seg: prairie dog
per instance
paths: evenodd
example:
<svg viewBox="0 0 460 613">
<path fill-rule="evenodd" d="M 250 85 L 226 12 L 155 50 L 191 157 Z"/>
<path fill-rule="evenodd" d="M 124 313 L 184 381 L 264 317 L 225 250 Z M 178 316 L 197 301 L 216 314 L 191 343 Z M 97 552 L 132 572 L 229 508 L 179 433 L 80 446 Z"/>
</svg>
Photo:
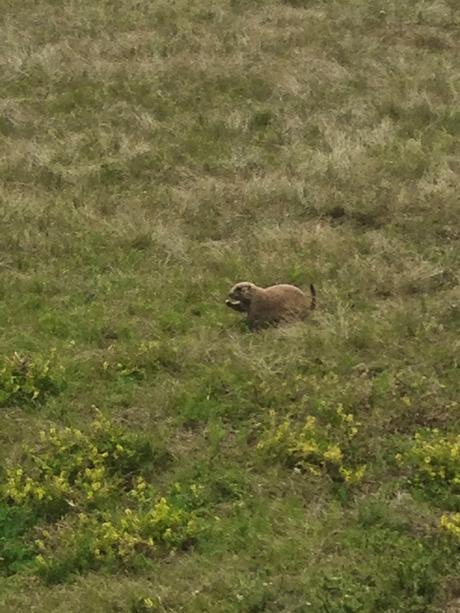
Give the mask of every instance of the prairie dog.
<svg viewBox="0 0 460 613">
<path fill-rule="evenodd" d="M 267 325 L 301 320 L 307 317 L 310 311 L 316 308 L 316 289 L 310 284 L 311 298 L 309 302 L 303 291 L 293 285 L 285 284 L 274 285 L 266 288 L 259 287 L 252 282 L 240 282 L 233 286 L 229 293 L 226 305 L 236 311 L 247 314 L 248 323 L 251 329 L 256 329 Z"/>
</svg>

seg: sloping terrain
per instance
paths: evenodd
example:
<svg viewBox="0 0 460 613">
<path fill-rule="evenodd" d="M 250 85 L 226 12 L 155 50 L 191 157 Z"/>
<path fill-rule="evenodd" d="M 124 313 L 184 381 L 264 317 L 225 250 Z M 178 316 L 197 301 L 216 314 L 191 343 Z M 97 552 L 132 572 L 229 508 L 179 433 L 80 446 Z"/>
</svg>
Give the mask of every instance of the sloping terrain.
<svg viewBox="0 0 460 613">
<path fill-rule="evenodd" d="M 457 0 L 112 0 L 36 1 L 2 0 L 0 34 L 0 313 L 2 322 L 0 340 L 0 611 L 5 612 L 170 612 L 455 613 L 459 611 L 460 474 L 459 371 L 460 289 L 460 15 Z M 308 322 L 250 334 L 241 318 L 223 304 L 231 284 L 242 279 L 265 285 L 281 282 L 318 287 L 318 309 Z"/>
</svg>

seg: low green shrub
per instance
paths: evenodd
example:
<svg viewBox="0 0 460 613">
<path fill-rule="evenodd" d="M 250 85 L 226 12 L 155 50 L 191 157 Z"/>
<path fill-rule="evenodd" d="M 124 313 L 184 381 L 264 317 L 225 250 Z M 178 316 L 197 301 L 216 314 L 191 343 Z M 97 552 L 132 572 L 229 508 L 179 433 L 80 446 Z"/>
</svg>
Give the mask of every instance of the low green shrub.
<svg viewBox="0 0 460 613">
<path fill-rule="evenodd" d="M 129 434 L 101 417 L 93 421 L 91 435 L 74 428 L 52 428 L 39 432 L 39 440 L 32 446 L 24 446 L 20 464 L 7 466 L 5 472 L 5 480 L 0 489 L 1 496 L 6 502 L 36 510 L 43 518 L 55 518 L 65 513 L 71 508 L 99 508 L 105 505 L 110 496 L 119 491 L 132 489 L 134 476 L 149 462 L 159 459 L 159 452 L 155 452 L 148 441 L 137 435 Z"/>
<path fill-rule="evenodd" d="M 2 502 L 0 505 L 0 575 L 7 574 L 14 574 L 29 563 L 34 558 L 35 550 L 33 543 L 29 543 L 24 540 L 23 535 L 34 525 L 34 516 L 28 509 L 13 507 Z"/>
<path fill-rule="evenodd" d="M 126 568 L 143 563 L 158 552 L 188 546 L 198 533 L 198 521 L 194 508 L 202 504 L 196 484 L 184 489 L 176 483 L 168 496 L 161 496 L 147 480 L 148 468 L 163 466 L 168 459 L 167 452 L 153 448 L 150 442 L 142 435 L 126 432 L 100 415 L 92 424 L 89 434 L 74 428 L 53 428 L 40 432 L 38 441 L 33 445 L 24 447 L 20 461 L 5 466 L 0 484 L 0 525 L 4 528 L 0 548 L 6 571 L 12 574 L 26 565 L 48 581 L 63 581 L 71 574 L 97 568 Z"/>
<path fill-rule="evenodd" d="M 21 355 L 15 352 L 12 356 L 3 358 L 0 362 L 0 407 L 12 406 L 33 407 L 41 405 L 51 396 L 56 396 L 64 386 L 63 368 L 57 365 L 54 352 L 47 358 L 40 356 L 29 357 Z"/>
<path fill-rule="evenodd" d="M 440 527 L 455 538 L 460 541 L 460 513 L 453 513 L 451 514 L 442 514 L 440 521 Z"/>
<path fill-rule="evenodd" d="M 460 435 L 443 434 L 437 429 L 427 429 L 416 433 L 413 439 L 403 452 L 396 454 L 396 460 L 407 476 L 409 483 L 417 490 L 429 498 L 439 506 L 443 506 L 449 509 L 458 510 L 459 506 L 460 480 Z"/>
<path fill-rule="evenodd" d="M 343 481 L 351 485 L 360 482 L 364 475 L 365 466 L 354 466 L 350 453 L 351 444 L 358 431 L 359 423 L 356 423 L 353 415 L 344 411 L 343 406 L 339 404 L 331 410 L 329 406 L 323 407 L 321 418 L 311 415 L 301 422 L 289 417 L 279 420 L 273 410 L 269 412 L 269 422 L 262 434 L 256 448 L 264 455 L 280 461 L 288 466 L 304 470 L 317 475 L 326 472 L 332 479 Z"/>
<path fill-rule="evenodd" d="M 40 530 L 35 543 L 38 553 L 35 559 L 37 573 L 49 582 L 59 582 L 64 580 L 72 573 L 105 568 L 114 570 L 119 567 L 130 569 L 140 567 L 149 558 L 160 552 L 178 548 L 184 548 L 191 543 L 198 533 L 198 521 L 193 513 L 176 505 L 173 501 L 164 497 L 148 500 L 148 504 L 137 508 L 126 507 L 121 511 L 106 513 L 80 513 L 50 530 L 48 527 Z"/>
</svg>

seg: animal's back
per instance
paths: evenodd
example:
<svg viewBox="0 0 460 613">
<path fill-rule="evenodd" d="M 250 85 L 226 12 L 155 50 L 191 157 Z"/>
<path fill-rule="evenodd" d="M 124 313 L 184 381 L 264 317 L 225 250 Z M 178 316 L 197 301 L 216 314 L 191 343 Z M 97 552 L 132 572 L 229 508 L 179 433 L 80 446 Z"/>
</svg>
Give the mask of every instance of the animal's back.
<svg viewBox="0 0 460 613">
<path fill-rule="evenodd" d="M 259 305 L 262 317 L 267 320 L 278 321 L 302 318 L 306 316 L 310 310 L 307 298 L 300 288 L 287 284 L 280 284 L 265 288 L 264 293 L 263 308 Z"/>
<path fill-rule="evenodd" d="M 309 304 L 306 296 L 302 290 L 295 286 L 287 284 L 279 284 L 266 288 L 267 293 L 273 301 L 281 306 L 291 307 L 298 309 L 302 309 L 305 307 L 308 311 Z"/>
</svg>

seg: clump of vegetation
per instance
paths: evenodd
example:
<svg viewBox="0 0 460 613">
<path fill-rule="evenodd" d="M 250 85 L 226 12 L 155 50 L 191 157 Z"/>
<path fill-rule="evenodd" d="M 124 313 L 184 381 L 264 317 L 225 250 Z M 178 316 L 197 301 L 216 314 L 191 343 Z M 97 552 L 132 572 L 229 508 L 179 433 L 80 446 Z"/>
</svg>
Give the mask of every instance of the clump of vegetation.
<svg viewBox="0 0 460 613">
<path fill-rule="evenodd" d="M 82 572 L 103 568 L 115 570 L 119 568 L 131 569 L 145 565 L 146 561 L 159 553 L 178 548 L 184 548 L 194 540 L 199 531 L 199 524 L 193 512 L 179 506 L 173 501 L 164 497 L 156 498 L 144 497 L 144 504 L 139 508 L 126 507 L 111 513 L 87 513 L 81 512 L 51 529 L 49 527 L 38 530 L 38 537 L 34 543 L 38 553 L 35 558 L 35 567 L 39 575 L 50 581 L 63 581 L 69 573 Z"/>
<path fill-rule="evenodd" d="M 56 365 L 56 357 L 54 351 L 49 357 L 35 356 L 31 357 L 14 352 L 12 356 L 3 358 L 0 367 L 0 407 L 8 406 L 33 407 L 41 405 L 51 396 L 56 396 L 62 389 L 64 385 L 63 368 Z"/>
<path fill-rule="evenodd" d="M 440 521 L 440 527 L 455 538 L 460 541 L 460 513 L 452 513 L 450 514 L 442 514 Z"/>
<path fill-rule="evenodd" d="M 418 491 L 432 499 L 437 505 L 458 506 L 458 497 L 460 493 L 460 435 L 451 434 L 451 435 L 444 434 L 438 429 L 428 429 L 416 433 L 404 453 L 398 453 L 396 457 L 397 461 L 408 474 L 409 481 Z"/>
<path fill-rule="evenodd" d="M 4 501 L 36 510 L 44 517 L 58 517 L 71 508 L 99 507 L 107 503 L 112 495 L 125 489 L 132 489 L 132 481 L 146 463 L 154 461 L 159 455 L 145 438 L 125 432 L 101 417 L 92 423 L 92 432 L 87 434 L 76 428 L 60 428 L 52 427 L 39 433 L 39 439 L 33 446 L 24 446 L 21 462 L 5 469 L 5 481 L 0 491 Z"/>
<path fill-rule="evenodd" d="M 321 420 L 311 414 L 301 423 L 291 418 L 277 418 L 275 411 L 270 411 L 268 426 L 263 433 L 257 445 L 257 449 L 263 454 L 278 460 L 291 467 L 300 468 L 314 474 L 319 474 L 324 470 L 332 478 L 342 480 L 349 484 L 358 483 L 363 478 L 365 471 L 365 466 L 361 466 L 352 468 L 350 464 L 350 451 L 353 440 L 358 431 L 359 424 L 351 413 L 346 413 L 340 404 L 332 411 L 325 402 L 321 405 L 322 413 Z M 324 421 L 327 415 L 329 421 Z"/>
<path fill-rule="evenodd" d="M 159 609 L 158 599 L 154 599 L 148 596 L 138 596 L 134 598 L 130 608 L 130 613 L 147 613 L 152 612 L 160 610 Z"/>
<path fill-rule="evenodd" d="M 145 478 L 147 467 L 161 466 L 167 455 L 164 451 L 154 449 L 146 437 L 126 432 L 101 416 L 91 424 L 91 431 L 87 434 L 78 429 L 53 427 L 41 432 L 37 443 L 23 448 L 21 462 L 6 467 L 4 477 L 0 486 L 0 506 L 14 519 L 14 513 L 21 513 L 28 518 L 23 526 L 24 540 L 18 548 L 18 556 L 10 555 L 12 567 L 17 567 L 19 554 L 24 557 L 22 549 L 26 546 L 29 554 L 27 562 L 34 558 L 36 572 L 50 580 L 62 580 L 70 573 L 104 566 L 127 565 L 139 554 L 149 557 L 160 549 L 169 549 L 183 546 L 197 534 L 197 524 L 193 513 L 187 506 L 193 496 L 161 497 Z M 32 533 L 36 538 L 31 542 Z"/>
</svg>

